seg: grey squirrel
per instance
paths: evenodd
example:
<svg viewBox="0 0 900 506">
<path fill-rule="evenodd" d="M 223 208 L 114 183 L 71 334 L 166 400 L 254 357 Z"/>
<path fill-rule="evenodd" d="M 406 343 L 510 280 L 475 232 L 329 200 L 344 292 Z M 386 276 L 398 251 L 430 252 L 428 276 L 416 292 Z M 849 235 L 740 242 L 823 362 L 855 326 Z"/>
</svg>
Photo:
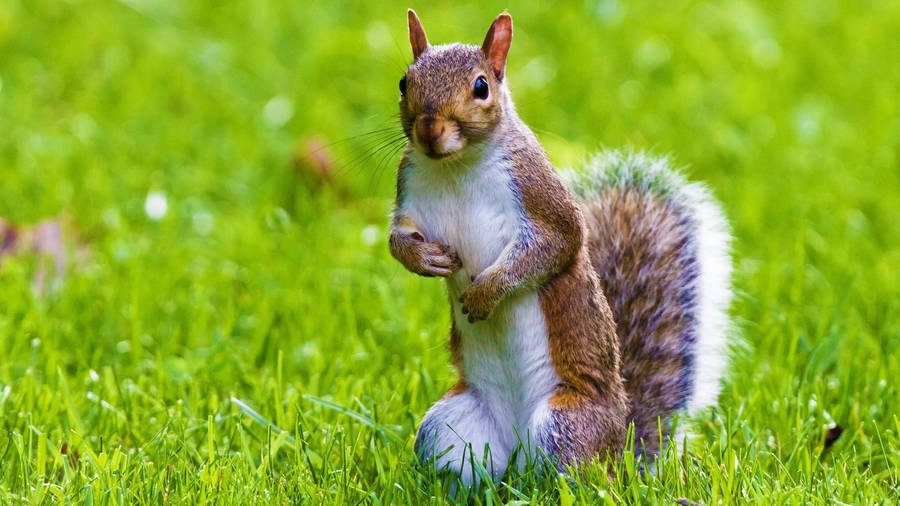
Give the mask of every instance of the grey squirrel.
<svg viewBox="0 0 900 506">
<path fill-rule="evenodd" d="M 674 413 L 692 412 L 715 403 L 726 362 L 731 273 L 728 226 L 706 187 L 688 182 L 663 159 L 639 153 L 601 152 L 579 170 L 556 172 L 535 136 L 516 114 L 504 71 L 512 36 L 512 18 L 504 12 L 494 20 L 481 47 L 461 44 L 430 45 L 417 15 L 408 10 L 408 27 L 414 60 L 399 83 L 401 123 L 408 140 L 399 168 L 389 242 L 391 254 L 414 274 L 445 278 L 453 318 L 448 345 L 460 380 L 428 410 L 418 429 L 415 447 L 420 460 L 457 473 L 464 484 L 476 482 L 475 460 L 495 479 L 504 474 L 512 453 L 523 445 L 536 454 L 548 455 L 558 467 L 595 457 L 615 456 L 623 450 L 629 424 L 633 424 L 638 451 L 653 457 L 669 438 Z"/>
</svg>

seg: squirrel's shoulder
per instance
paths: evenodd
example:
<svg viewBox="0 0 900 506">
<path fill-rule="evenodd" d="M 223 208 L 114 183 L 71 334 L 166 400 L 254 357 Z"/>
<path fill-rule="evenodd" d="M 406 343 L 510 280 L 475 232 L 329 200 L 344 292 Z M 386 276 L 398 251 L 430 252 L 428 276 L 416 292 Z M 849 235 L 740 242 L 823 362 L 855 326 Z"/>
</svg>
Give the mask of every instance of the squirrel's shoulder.
<svg viewBox="0 0 900 506">
<path fill-rule="evenodd" d="M 529 217 L 555 229 L 562 234 L 580 236 L 579 230 L 581 221 L 578 204 L 562 179 L 557 173 L 542 146 L 533 133 L 525 124 L 516 118 L 508 129 L 502 141 L 505 153 L 509 158 L 509 167 L 523 206 Z"/>
</svg>

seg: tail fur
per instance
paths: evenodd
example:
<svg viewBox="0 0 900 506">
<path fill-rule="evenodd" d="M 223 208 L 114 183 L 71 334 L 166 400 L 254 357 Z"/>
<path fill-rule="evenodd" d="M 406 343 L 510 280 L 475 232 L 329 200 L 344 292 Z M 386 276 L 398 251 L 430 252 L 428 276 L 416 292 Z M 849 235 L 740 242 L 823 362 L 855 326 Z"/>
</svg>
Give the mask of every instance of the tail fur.
<svg viewBox="0 0 900 506">
<path fill-rule="evenodd" d="M 727 363 L 730 329 L 728 310 L 732 295 L 729 229 L 719 207 L 705 186 L 689 182 L 663 158 L 640 153 L 605 151 L 596 155 L 579 171 L 563 171 L 571 189 L 580 199 L 588 224 L 591 261 L 599 276 L 616 321 L 622 357 L 622 372 L 630 402 L 630 421 L 634 422 L 636 441 L 642 442 L 645 453 L 654 454 L 659 450 L 659 420 L 662 420 L 663 442 L 668 436 L 668 422 L 674 413 L 685 410 L 692 414 L 716 402 Z"/>
</svg>

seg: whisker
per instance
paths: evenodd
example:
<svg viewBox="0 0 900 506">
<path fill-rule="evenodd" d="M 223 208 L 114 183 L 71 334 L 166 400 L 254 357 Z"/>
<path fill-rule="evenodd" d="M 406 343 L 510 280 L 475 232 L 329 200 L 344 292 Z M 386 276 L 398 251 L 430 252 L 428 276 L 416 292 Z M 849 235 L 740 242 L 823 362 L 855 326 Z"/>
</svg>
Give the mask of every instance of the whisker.
<svg viewBox="0 0 900 506">
<path fill-rule="evenodd" d="M 361 167 L 364 163 L 373 159 L 381 153 L 405 145 L 406 139 L 405 135 L 399 135 L 376 144 L 366 149 L 360 154 L 339 169 L 341 172 L 348 172 Z"/>
<path fill-rule="evenodd" d="M 405 143 L 399 143 L 394 145 L 390 146 L 383 150 L 381 154 L 373 154 L 370 159 L 377 157 L 379 158 L 370 174 L 369 181 L 369 186 L 372 187 L 379 183 L 384 172 L 390 165 L 389 162 L 395 155 L 405 147 Z"/>
<path fill-rule="evenodd" d="M 370 142 L 359 146 L 352 151 L 358 156 L 375 151 L 381 146 L 392 143 L 399 140 L 401 137 L 395 134 L 396 135 L 386 136 L 378 139 L 374 139 Z"/>
<path fill-rule="evenodd" d="M 380 183 L 381 178 L 386 170 L 390 166 L 390 162 L 397 154 L 401 150 L 405 147 L 405 142 L 404 144 L 396 146 L 385 153 L 377 165 L 370 179 L 370 183 L 373 187 L 378 183 Z"/>
<path fill-rule="evenodd" d="M 382 141 L 391 137 L 397 132 L 396 127 L 386 127 L 388 128 L 379 129 L 342 139 L 329 143 L 321 144 L 310 150 L 311 155 L 317 156 L 329 149 L 355 141 L 360 141 L 366 145 L 366 149 L 378 144 Z"/>
</svg>

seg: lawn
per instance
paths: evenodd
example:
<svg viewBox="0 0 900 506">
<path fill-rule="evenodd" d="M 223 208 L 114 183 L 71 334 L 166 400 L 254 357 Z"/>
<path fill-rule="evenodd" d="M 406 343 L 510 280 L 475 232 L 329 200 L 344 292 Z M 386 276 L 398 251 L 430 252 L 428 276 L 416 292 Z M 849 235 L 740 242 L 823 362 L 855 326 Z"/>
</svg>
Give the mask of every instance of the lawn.
<svg viewBox="0 0 900 506">
<path fill-rule="evenodd" d="M 408 274 L 387 252 L 387 227 L 398 155 L 375 130 L 396 125 L 397 83 L 409 61 L 404 2 L 97 0 L 3 0 L 0 4 L 0 218 L 21 226 L 58 218 L 70 257 L 64 274 L 35 289 L 34 278 L 48 260 L 26 251 L 0 258 L 0 502 L 114 504 L 202 503 L 438 503 L 448 500 L 448 484 L 414 467 L 413 432 L 424 411 L 455 381 L 446 346 L 450 318 L 441 282 Z M 596 467 L 574 482 L 525 472 L 472 492 L 472 502 L 632 503 L 896 503 L 900 493 L 900 72 L 900 1 L 811 1 L 493 2 L 433 3 L 414 4 L 433 42 L 480 42 L 493 16 L 508 7 L 516 27 L 507 73 L 519 111 L 559 166 L 576 163 L 601 146 L 630 146 L 667 154 L 714 190 L 733 226 L 736 301 L 731 310 L 747 345 L 737 352 L 717 409 L 695 420 L 696 441 L 680 458 L 671 451 L 644 477 L 624 464 L 612 483 Z"/>
</svg>

